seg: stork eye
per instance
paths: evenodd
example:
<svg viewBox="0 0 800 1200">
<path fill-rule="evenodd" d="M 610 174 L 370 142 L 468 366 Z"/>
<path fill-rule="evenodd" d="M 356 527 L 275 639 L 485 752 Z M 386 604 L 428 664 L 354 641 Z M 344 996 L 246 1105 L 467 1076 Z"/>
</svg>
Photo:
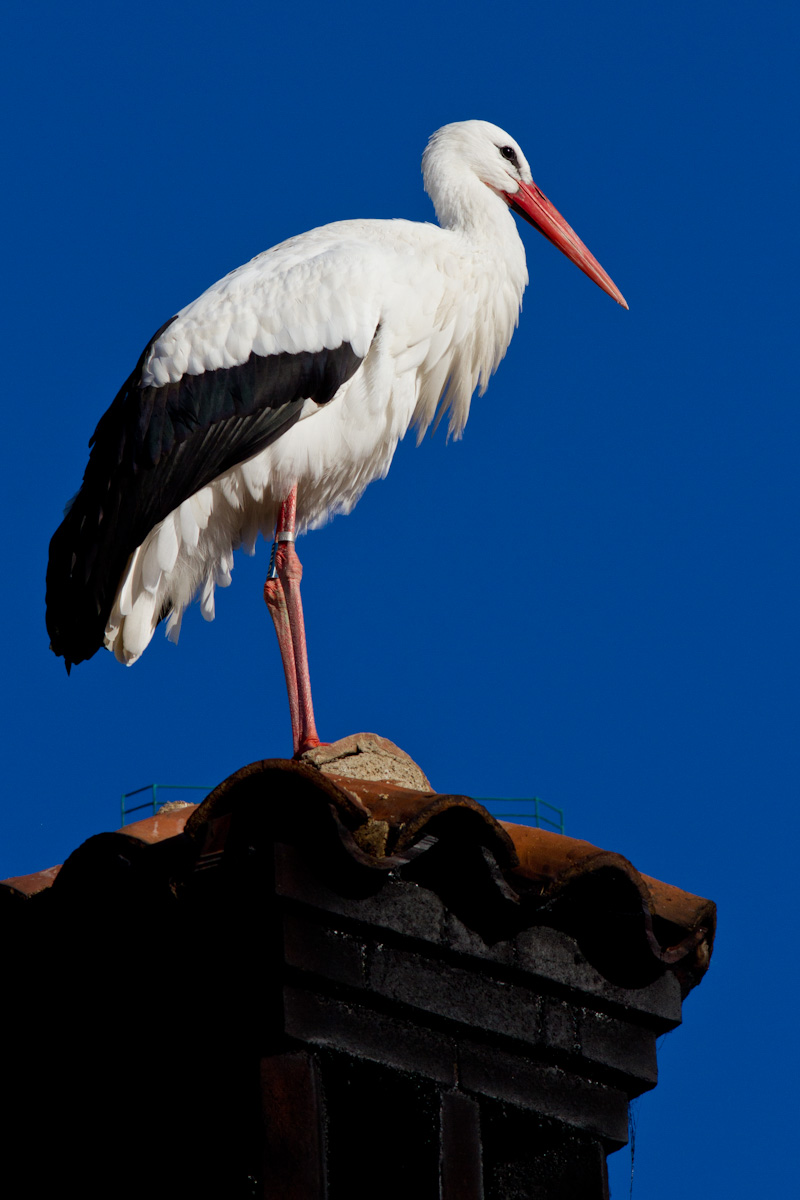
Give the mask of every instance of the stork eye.
<svg viewBox="0 0 800 1200">
<path fill-rule="evenodd" d="M 499 148 L 501 155 L 515 166 L 519 166 L 516 152 L 513 147 L 509 146 Z"/>
</svg>

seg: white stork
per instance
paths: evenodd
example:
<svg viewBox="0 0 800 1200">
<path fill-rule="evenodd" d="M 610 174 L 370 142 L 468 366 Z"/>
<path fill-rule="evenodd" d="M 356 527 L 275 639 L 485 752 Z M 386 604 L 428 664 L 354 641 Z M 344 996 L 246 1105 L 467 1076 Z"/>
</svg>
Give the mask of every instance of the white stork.
<svg viewBox="0 0 800 1200">
<path fill-rule="evenodd" d="M 506 132 L 484 121 L 445 125 L 432 136 L 423 156 L 424 187 L 434 204 L 439 226 L 396 220 L 350 220 L 318 228 L 271 248 L 216 283 L 158 330 L 94 433 L 83 484 L 51 542 L 47 582 L 47 621 L 52 648 L 71 667 L 105 646 L 127 665 L 140 657 L 164 617 L 168 638 L 177 641 L 184 610 L 199 590 L 202 616 L 214 619 L 214 588 L 230 584 L 234 550 L 242 546 L 252 555 L 258 534 L 276 537 L 265 596 L 278 632 L 290 701 L 295 754 L 318 744 L 311 701 L 294 537 L 338 512 L 350 511 L 370 481 L 386 475 L 398 443 L 412 424 L 422 433 L 449 408 L 449 430 L 458 437 L 466 424 L 473 391 L 483 391 L 509 346 L 528 279 L 524 250 L 511 211 L 526 219 L 621 305 L 628 307 L 613 282 L 534 183 L 522 150 Z"/>
</svg>

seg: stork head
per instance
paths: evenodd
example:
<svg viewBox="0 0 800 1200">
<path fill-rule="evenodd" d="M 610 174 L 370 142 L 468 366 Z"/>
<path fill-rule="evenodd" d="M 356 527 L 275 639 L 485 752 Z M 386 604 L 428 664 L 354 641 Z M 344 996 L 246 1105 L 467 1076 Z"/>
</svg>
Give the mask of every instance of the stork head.
<svg viewBox="0 0 800 1200">
<path fill-rule="evenodd" d="M 423 156 L 423 173 L 425 189 L 431 197 L 441 222 L 448 227 L 458 226 L 464 207 L 464 199 L 477 179 L 514 212 L 536 228 L 576 265 L 624 308 L 629 308 L 620 291 L 574 231 L 533 181 L 529 165 L 521 149 L 514 139 L 499 127 L 488 122 L 472 120 L 444 126 L 433 134 Z"/>
</svg>

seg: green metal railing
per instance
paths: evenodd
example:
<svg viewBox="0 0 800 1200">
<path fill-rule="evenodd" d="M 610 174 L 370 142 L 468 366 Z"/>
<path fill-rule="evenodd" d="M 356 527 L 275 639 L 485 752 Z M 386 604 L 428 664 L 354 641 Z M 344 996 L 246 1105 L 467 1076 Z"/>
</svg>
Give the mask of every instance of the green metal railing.
<svg viewBox="0 0 800 1200">
<path fill-rule="evenodd" d="M 562 810 L 536 797 L 518 799 L 475 797 L 478 802 L 484 805 L 495 818 L 515 823 L 550 829 L 564 835 L 564 815 Z M 549 816 L 541 810 L 546 809 Z"/>
<path fill-rule="evenodd" d="M 191 785 L 167 785 L 154 783 L 127 793 L 123 793 L 121 797 L 121 825 L 124 826 L 130 814 L 146 809 L 150 809 L 153 816 L 157 814 L 159 803 L 166 803 L 164 799 L 158 800 L 159 792 L 177 790 L 183 791 L 187 790 L 200 791 L 207 793 L 213 790 L 213 786 Z M 140 795 L 146 792 L 151 792 L 151 798 L 144 803 L 133 806 L 126 805 L 129 798 Z"/>
<path fill-rule="evenodd" d="M 537 797 L 516 799 L 489 797 L 475 797 L 477 801 L 485 806 L 495 818 L 519 824 L 525 824 L 549 829 L 564 835 L 564 815 L 562 810 Z M 121 827 L 135 813 L 149 808 L 151 815 L 156 815 L 160 804 L 165 802 L 164 798 L 159 799 L 160 793 L 167 791 L 199 791 L 207 794 L 213 790 L 213 786 L 153 784 L 121 794 Z M 150 797 L 145 802 L 130 806 L 127 802 L 133 797 L 140 796 L 144 793 L 150 793 Z"/>
</svg>

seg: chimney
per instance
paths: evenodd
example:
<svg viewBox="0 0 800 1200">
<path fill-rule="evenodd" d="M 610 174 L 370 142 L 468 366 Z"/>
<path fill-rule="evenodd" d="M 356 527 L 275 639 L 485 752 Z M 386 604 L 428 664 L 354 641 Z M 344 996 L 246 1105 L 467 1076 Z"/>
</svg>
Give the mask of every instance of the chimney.
<svg viewBox="0 0 800 1200">
<path fill-rule="evenodd" d="M 186 806 L 84 842 L 61 867 L 0 886 L 6 936 L 6 1091 L 16 1110 L 7 1141 L 26 1195 L 73 1189 L 81 1195 L 343 1200 L 362 1195 L 389 1200 L 601 1200 L 608 1196 L 606 1156 L 626 1143 L 628 1102 L 657 1083 L 656 1037 L 680 1024 L 682 1000 L 707 969 L 714 932 L 714 904 L 643 875 L 621 855 L 544 830 L 499 823 L 469 797 L 435 793 L 414 763 L 385 739 L 365 733 L 310 753 L 304 761 L 258 761 L 227 779 L 199 806 Z"/>
</svg>

